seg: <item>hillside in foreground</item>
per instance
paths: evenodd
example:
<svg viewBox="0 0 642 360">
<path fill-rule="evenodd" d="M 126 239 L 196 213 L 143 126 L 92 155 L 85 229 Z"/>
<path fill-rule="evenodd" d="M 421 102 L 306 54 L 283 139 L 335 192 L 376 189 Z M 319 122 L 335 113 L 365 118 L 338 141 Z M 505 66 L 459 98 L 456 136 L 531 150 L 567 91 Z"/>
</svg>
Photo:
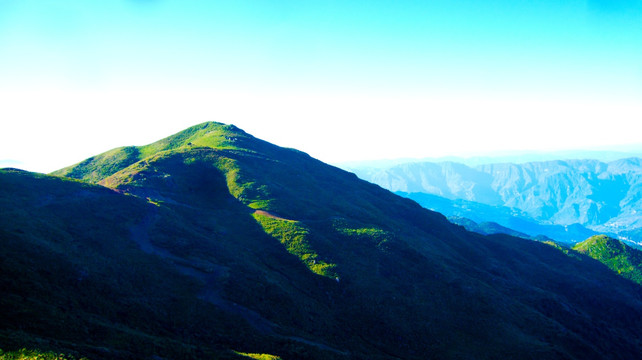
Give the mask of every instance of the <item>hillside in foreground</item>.
<svg viewBox="0 0 642 360">
<path fill-rule="evenodd" d="M 639 285 L 623 278 L 589 257 L 570 257 L 548 245 L 504 235 L 483 236 L 449 223 L 445 217 L 298 151 L 281 148 L 255 138 L 233 126 L 206 122 L 147 146 L 118 148 L 57 172 L 58 177 L 8 169 L 0 170 L 0 285 L 5 293 L 1 298 L 0 347 L 7 352 L 25 348 L 64 352 L 76 357 L 101 358 L 196 359 L 205 358 L 242 359 L 254 353 L 286 359 L 497 359 L 538 359 L 635 358 L 642 350 L 642 293 Z"/>
</svg>

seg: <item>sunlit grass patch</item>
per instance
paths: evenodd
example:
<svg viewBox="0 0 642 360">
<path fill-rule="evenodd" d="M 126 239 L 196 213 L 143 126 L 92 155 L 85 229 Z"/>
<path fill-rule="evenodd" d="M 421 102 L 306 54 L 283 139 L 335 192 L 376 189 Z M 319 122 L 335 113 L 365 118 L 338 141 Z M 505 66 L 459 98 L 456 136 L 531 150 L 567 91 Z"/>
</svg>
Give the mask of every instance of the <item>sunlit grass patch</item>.
<svg viewBox="0 0 642 360">
<path fill-rule="evenodd" d="M 57 353 L 50 351 L 43 352 L 43 351 L 24 348 L 16 351 L 5 352 L 0 349 L 0 360 L 76 360 L 77 358 L 73 356 L 60 353 Z M 77 360 L 88 360 L 83 357 Z M 265 359 L 271 359 L 270 357 Z"/>
<path fill-rule="evenodd" d="M 254 211 L 253 216 L 260 225 L 261 225 L 265 232 L 278 240 L 285 246 L 288 252 L 296 256 L 313 272 L 319 275 L 335 278 L 337 275 L 335 271 L 336 265 L 323 261 L 319 255 L 311 245 L 309 240 L 310 234 L 310 229 L 301 222 L 272 216 L 263 211 Z"/>
<path fill-rule="evenodd" d="M 281 360 L 281 357 L 274 355 L 266 354 L 250 353 L 234 352 L 237 354 L 248 358 L 260 360 Z"/>
</svg>

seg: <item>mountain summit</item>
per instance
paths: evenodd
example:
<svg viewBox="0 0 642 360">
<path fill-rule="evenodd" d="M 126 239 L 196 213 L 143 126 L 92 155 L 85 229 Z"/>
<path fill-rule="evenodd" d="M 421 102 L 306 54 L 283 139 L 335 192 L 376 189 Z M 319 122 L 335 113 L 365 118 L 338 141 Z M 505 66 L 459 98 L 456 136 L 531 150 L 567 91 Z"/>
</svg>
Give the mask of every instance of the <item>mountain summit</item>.
<svg viewBox="0 0 642 360">
<path fill-rule="evenodd" d="M 146 146 L 117 148 L 46 176 L 10 169 L 0 170 L 0 284 L 6 293 L 0 300 L 5 315 L 0 321 L 0 347 L 5 350 L 25 348 L 60 351 L 91 358 L 179 358 L 386 359 L 503 358 L 536 359 L 635 358 L 642 350 L 642 293 L 639 285 L 621 277 L 587 256 L 569 256 L 548 245 L 508 236 L 474 234 L 448 222 L 445 217 L 296 150 L 281 148 L 256 138 L 231 125 L 204 123 Z"/>
<path fill-rule="evenodd" d="M 590 238 L 582 242 L 575 245 L 573 249 L 579 252 L 587 255 L 605 264 L 611 269 L 621 275 L 639 284 L 642 284 L 642 252 L 627 245 L 623 242 L 604 235 L 598 235 Z"/>
<path fill-rule="evenodd" d="M 148 145 L 139 147 L 134 146 L 120 147 L 90 158 L 78 164 L 53 172 L 52 175 L 64 176 L 84 180 L 92 183 L 96 183 L 108 176 L 141 160 L 161 153 L 172 152 L 179 152 L 197 148 L 206 148 L 224 150 L 239 150 L 256 151 L 257 146 L 261 148 L 270 145 L 251 136 L 234 126 L 212 122 L 208 122 L 191 127 L 173 135 Z"/>
</svg>

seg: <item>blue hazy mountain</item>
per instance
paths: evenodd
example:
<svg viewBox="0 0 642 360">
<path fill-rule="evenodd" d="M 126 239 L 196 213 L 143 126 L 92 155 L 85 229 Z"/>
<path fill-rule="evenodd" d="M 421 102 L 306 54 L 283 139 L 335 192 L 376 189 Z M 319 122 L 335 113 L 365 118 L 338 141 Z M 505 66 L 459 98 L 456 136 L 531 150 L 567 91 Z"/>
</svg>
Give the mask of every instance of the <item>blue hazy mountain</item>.
<svg viewBox="0 0 642 360">
<path fill-rule="evenodd" d="M 533 239 L 543 237 L 566 243 L 575 243 L 586 239 L 599 233 L 578 224 L 566 225 L 542 224 L 529 217 L 525 212 L 512 208 L 484 204 L 477 202 L 459 199 L 453 200 L 433 194 L 396 192 L 396 194 L 412 199 L 427 209 L 439 212 L 447 216 L 452 222 L 465 227 L 469 230 L 484 234 L 502 233 L 520 237 Z M 638 239 L 634 234 L 630 239 Z"/>
<path fill-rule="evenodd" d="M 493 152 L 481 155 L 468 157 L 453 156 L 414 158 L 382 159 L 378 160 L 352 161 L 337 163 L 339 167 L 353 171 L 365 171 L 370 170 L 375 171 L 385 168 L 408 163 L 427 162 L 439 163 L 444 162 L 453 162 L 463 164 L 472 167 L 482 165 L 504 163 L 522 164 L 530 162 L 534 162 L 553 161 L 563 159 L 592 159 L 604 162 L 609 162 L 621 159 L 638 157 L 642 157 L 642 144 L 637 144 L 628 146 L 612 147 L 607 150 L 575 150 L 548 152 L 516 151 L 504 152 Z"/>
<path fill-rule="evenodd" d="M 477 223 L 470 219 L 462 217 L 449 217 L 448 220 L 455 224 L 462 226 L 467 230 L 470 231 L 485 235 L 500 234 L 504 234 L 527 239 L 534 239 L 551 240 L 543 236 L 536 238 L 524 233 L 522 233 L 506 227 L 494 222 L 485 222 Z"/>
<path fill-rule="evenodd" d="M 522 163 L 499 163 L 471 166 L 454 162 L 428 162 L 406 163 L 384 168 L 351 168 L 358 176 L 392 191 L 405 193 L 426 207 L 443 213 L 448 216 L 464 216 L 476 221 L 492 221 L 530 235 L 538 235 L 515 223 L 526 221 L 535 225 L 562 226 L 567 233 L 570 226 L 582 236 L 575 239 L 557 239 L 565 241 L 581 241 L 592 232 L 581 229 L 585 228 L 595 232 L 615 234 L 632 231 L 642 226 L 642 160 L 638 158 L 627 158 L 608 162 L 596 160 L 559 160 Z M 421 199 L 418 194 L 436 195 L 444 199 Z M 544 231 L 540 231 L 547 236 L 553 235 Z M 637 241 L 633 235 L 629 240 Z M 449 204 L 446 200 L 456 201 Z"/>
</svg>

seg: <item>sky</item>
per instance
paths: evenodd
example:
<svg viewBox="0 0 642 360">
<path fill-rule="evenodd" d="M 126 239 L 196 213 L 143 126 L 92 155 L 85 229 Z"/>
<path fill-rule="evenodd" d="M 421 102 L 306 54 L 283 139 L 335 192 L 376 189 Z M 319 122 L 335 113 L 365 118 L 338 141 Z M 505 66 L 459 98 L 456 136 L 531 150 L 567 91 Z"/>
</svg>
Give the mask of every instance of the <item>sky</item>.
<svg viewBox="0 0 642 360">
<path fill-rule="evenodd" d="M 234 124 L 255 136 L 281 146 L 294 147 L 330 164 L 358 160 L 481 155 L 496 152 L 609 148 L 642 144 L 642 0 L 431 0 L 304 1 L 296 0 L 203 0 L 0 0 L 0 165 L 47 173 L 119 146 L 144 145 L 207 120 Z"/>
</svg>

